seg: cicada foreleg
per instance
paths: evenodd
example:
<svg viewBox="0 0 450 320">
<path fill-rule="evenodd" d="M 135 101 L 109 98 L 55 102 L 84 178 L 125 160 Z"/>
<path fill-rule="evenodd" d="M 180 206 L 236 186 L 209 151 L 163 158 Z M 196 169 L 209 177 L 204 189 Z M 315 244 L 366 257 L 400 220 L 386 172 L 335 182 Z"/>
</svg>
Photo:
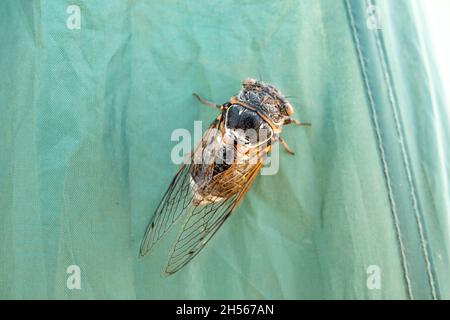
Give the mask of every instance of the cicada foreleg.
<svg viewBox="0 0 450 320">
<path fill-rule="evenodd" d="M 200 103 L 210 107 L 216 108 L 220 110 L 222 109 L 222 106 L 217 104 L 213 102 L 211 102 L 199 96 L 198 94 L 194 93 L 193 94 L 193 95 Z"/>
<path fill-rule="evenodd" d="M 294 124 L 298 126 L 311 127 L 311 123 L 302 123 L 294 119 L 290 118 L 289 118 L 287 119 L 286 119 L 283 125 L 285 125 Z"/>
</svg>

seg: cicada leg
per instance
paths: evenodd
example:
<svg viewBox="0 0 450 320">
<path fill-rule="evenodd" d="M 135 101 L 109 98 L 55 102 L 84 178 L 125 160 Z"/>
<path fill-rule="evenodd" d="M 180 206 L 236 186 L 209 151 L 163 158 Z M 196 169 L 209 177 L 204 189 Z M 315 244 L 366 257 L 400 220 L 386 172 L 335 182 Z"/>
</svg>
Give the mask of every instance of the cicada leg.
<svg viewBox="0 0 450 320">
<path fill-rule="evenodd" d="M 295 155 L 295 153 L 281 137 L 278 137 L 279 140 L 281 144 L 288 153 L 292 155 Z"/>
<path fill-rule="evenodd" d="M 197 94 L 195 93 L 193 93 L 193 95 L 200 103 L 205 105 L 211 107 L 219 109 L 221 109 L 222 106 L 217 104 L 213 102 L 207 101 L 209 100 L 204 99 Z"/>
<path fill-rule="evenodd" d="M 289 118 L 286 120 L 285 121 L 283 125 L 296 124 L 298 126 L 311 127 L 311 123 L 302 123 L 294 119 Z"/>
</svg>

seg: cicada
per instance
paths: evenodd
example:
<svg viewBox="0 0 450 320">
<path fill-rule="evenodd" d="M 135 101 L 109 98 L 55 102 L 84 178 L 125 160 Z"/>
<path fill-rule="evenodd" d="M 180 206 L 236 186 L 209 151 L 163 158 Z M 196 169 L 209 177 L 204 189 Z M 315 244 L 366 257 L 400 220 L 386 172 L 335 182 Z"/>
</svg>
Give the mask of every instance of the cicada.
<svg viewBox="0 0 450 320">
<path fill-rule="evenodd" d="M 307 126 L 308 124 L 299 122 L 290 117 L 295 111 L 285 96 L 273 85 L 253 79 L 247 79 L 242 82 L 242 87 L 239 93 L 221 106 L 194 95 L 201 103 L 218 109 L 220 113 L 203 135 L 201 140 L 189 155 L 176 174 L 150 220 L 140 247 L 140 256 L 144 257 L 182 216 L 184 221 L 169 254 L 164 274 L 169 275 L 178 271 L 191 261 L 204 247 L 235 209 L 251 186 L 261 169 L 274 143 L 280 142 L 288 153 L 295 154 L 280 136 L 283 126 L 291 124 Z"/>
</svg>

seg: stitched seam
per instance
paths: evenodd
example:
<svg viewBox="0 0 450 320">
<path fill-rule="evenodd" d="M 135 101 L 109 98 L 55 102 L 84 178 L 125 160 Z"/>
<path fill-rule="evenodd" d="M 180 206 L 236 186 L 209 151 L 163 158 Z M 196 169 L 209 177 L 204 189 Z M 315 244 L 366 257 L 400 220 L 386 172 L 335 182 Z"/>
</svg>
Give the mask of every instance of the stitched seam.
<svg viewBox="0 0 450 320">
<path fill-rule="evenodd" d="M 399 119 L 398 106 L 394 93 L 391 77 L 388 70 L 388 65 L 384 48 L 382 47 L 379 30 L 374 30 L 378 53 L 379 53 L 382 64 L 382 68 L 386 85 L 388 89 L 388 95 L 392 111 L 393 111 L 397 134 L 398 135 L 404 168 L 406 172 L 415 216 L 419 231 L 421 245 L 426 263 L 428 279 L 430 284 L 433 299 L 436 300 L 437 298 L 433 274 L 432 271 L 431 263 L 424 233 L 424 229 L 420 217 L 421 216 L 419 211 L 418 204 L 409 162 L 405 145 L 402 127 Z M 366 0 L 367 5 L 373 5 L 372 0 Z"/>
<path fill-rule="evenodd" d="M 403 242 L 395 200 L 394 199 L 390 176 L 383 143 L 374 100 L 372 90 L 368 76 L 360 41 L 353 14 L 351 8 L 350 0 L 345 0 L 348 14 L 350 18 L 350 22 L 355 44 L 358 54 L 361 70 L 364 80 L 370 105 L 378 143 L 378 147 L 380 151 L 380 154 L 383 165 L 384 173 L 388 190 L 388 196 L 394 221 L 398 241 L 402 259 L 402 265 L 409 298 L 414 299 L 408 267 L 407 259 L 405 249 Z"/>
</svg>

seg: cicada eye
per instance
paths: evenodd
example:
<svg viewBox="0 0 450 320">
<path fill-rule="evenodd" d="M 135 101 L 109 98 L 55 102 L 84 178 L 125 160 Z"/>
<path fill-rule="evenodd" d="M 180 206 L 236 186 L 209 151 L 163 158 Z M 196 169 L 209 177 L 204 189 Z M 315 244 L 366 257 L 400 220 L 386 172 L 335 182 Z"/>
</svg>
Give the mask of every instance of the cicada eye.
<svg viewBox="0 0 450 320">
<path fill-rule="evenodd" d="M 287 115 L 290 116 L 294 113 L 294 109 L 293 109 L 292 105 L 290 105 L 289 103 L 285 105 L 285 110 Z"/>
<path fill-rule="evenodd" d="M 247 86 L 256 84 L 257 82 L 257 80 L 250 78 L 246 79 L 245 79 L 242 84 L 244 85 L 242 86 Z"/>
</svg>

